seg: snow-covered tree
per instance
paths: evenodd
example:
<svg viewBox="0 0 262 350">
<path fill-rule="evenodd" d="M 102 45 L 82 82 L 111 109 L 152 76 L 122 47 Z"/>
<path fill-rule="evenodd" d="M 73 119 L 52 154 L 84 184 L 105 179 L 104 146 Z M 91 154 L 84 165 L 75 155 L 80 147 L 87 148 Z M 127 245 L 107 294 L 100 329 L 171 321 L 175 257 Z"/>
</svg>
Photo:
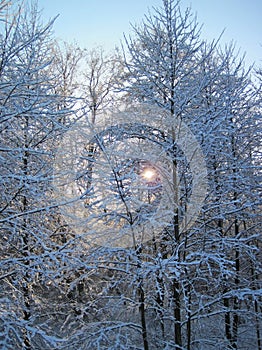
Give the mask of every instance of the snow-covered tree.
<svg viewBox="0 0 262 350">
<path fill-rule="evenodd" d="M 52 22 L 42 25 L 37 6 L 20 4 L 8 5 L 1 24 L 0 49 L 1 71 L 0 70 L 1 108 L 0 126 L 1 176 L 0 186 L 1 218 L 1 319 L 0 323 L 1 331 L 0 341 L 2 349 L 20 348 L 30 349 L 41 339 L 43 347 L 55 347 L 55 338 L 52 338 L 40 317 L 42 305 L 35 295 L 35 288 L 39 280 L 46 281 L 52 279 L 51 272 L 56 274 L 54 266 L 60 264 L 60 260 L 56 240 L 52 238 L 59 227 L 51 222 L 57 213 L 51 189 L 53 174 L 53 162 L 56 145 L 65 126 L 60 123 L 69 113 L 69 109 L 57 109 L 61 98 L 55 93 L 58 83 L 57 76 L 49 72 L 53 57 L 51 50 L 52 45 L 51 30 Z"/>
<path fill-rule="evenodd" d="M 116 52 L 111 54 L 105 53 L 101 47 L 87 50 L 85 56 L 85 62 L 82 68 L 83 72 L 82 85 L 82 92 L 81 96 L 88 104 L 91 118 L 90 120 L 92 124 L 96 123 L 98 117 L 102 117 L 114 107 L 119 100 L 114 93 L 119 83 L 119 78 L 121 74 L 122 67 L 120 58 Z"/>
<path fill-rule="evenodd" d="M 77 43 L 73 43 L 61 42 L 58 41 L 53 44 L 53 56 L 52 63 L 50 67 L 56 77 L 57 75 L 58 83 L 55 92 L 59 95 L 61 100 L 63 96 L 64 100 L 62 105 L 57 107 L 63 109 L 68 107 L 68 98 L 71 96 L 76 96 L 80 97 L 81 77 L 81 65 L 83 64 L 83 60 L 85 56 L 85 50 L 80 48 Z"/>
<path fill-rule="evenodd" d="M 248 302 L 241 301 L 249 298 L 258 300 L 260 293 L 258 283 L 255 288 L 250 272 L 255 261 L 259 261 L 257 247 L 259 220 L 258 162 L 259 128 L 259 117 L 257 113 L 258 104 L 257 95 L 252 86 L 249 72 L 244 72 L 242 59 L 237 59 L 232 46 L 223 50 L 215 51 L 213 55 L 203 63 L 200 73 L 210 79 L 208 85 L 192 104 L 192 111 L 188 117 L 188 121 L 194 114 L 194 119 L 190 125 L 201 141 L 206 158 L 210 188 L 204 211 L 202 225 L 196 232 L 200 235 L 206 233 L 202 238 L 203 245 L 201 253 L 203 258 L 214 262 L 213 277 L 209 276 L 206 280 L 216 300 L 211 309 L 213 313 L 224 315 L 224 327 L 225 337 L 232 348 L 239 348 L 240 341 L 245 346 L 240 334 L 249 333 L 251 329 L 258 327 L 257 312 L 251 308 Z M 246 341 L 255 348 L 256 344 L 246 337 Z M 241 317 L 244 313 L 249 321 L 244 323 Z M 260 263 L 256 263 L 256 270 L 261 270 Z M 260 335 L 258 331 L 257 344 L 259 344 Z M 221 303 L 225 314 L 221 313 Z"/>
<path fill-rule="evenodd" d="M 251 309 L 239 300 L 248 298 L 255 299 L 255 304 L 259 303 L 260 293 L 258 284 L 254 287 L 252 273 L 246 275 L 246 270 L 253 270 L 252 264 L 259 260 L 257 246 L 259 218 L 258 173 L 257 167 L 259 140 L 259 116 L 257 112 L 258 101 L 250 80 L 249 73 L 244 73 L 242 61 L 237 59 L 232 48 L 218 49 L 217 43 L 207 44 L 201 41 L 199 28 L 189 9 L 183 14 L 177 1 L 163 0 L 163 7 L 148 15 L 142 25 L 134 28 L 134 36 L 126 40 L 128 49 L 126 56 L 128 81 L 126 90 L 132 99 L 145 102 L 152 106 L 160 106 L 170 113 L 170 126 L 165 132 L 171 131 L 174 147 L 177 142 L 176 136 L 180 129 L 175 127 L 178 119 L 186 122 L 191 128 L 202 146 L 205 155 L 208 171 L 209 191 L 204 209 L 203 220 L 186 231 L 181 230 L 181 219 L 179 215 L 187 210 L 187 202 L 183 204 L 182 197 L 186 190 L 176 194 L 176 202 L 180 202 L 182 207 L 175 212 L 173 225 L 168 228 L 168 239 L 162 239 L 169 248 L 168 254 L 163 254 L 163 243 L 161 247 L 162 257 L 178 264 L 180 271 L 178 279 L 169 274 L 168 280 L 173 282 L 173 295 L 170 291 L 164 296 L 174 307 L 175 348 L 179 349 L 185 345 L 188 349 L 194 344 L 199 343 L 213 345 L 209 334 L 201 334 L 198 328 L 205 326 L 205 317 L 213 313 L 217 315 L 224 314 L 225 332 L 214 334 L 214 348 L 220 340 L 222 348 L 226 346 L 237 348 L 237 342 L 243 342 L 238 336 L 243 332 L 249 333 L 252 328 L 257 328 L 257 344 L 260 344 L 259 321 L 257 317 L 257 310 Z M 184 177 L 174 176 L 173 181 L 174 191 L 178 191 L 178 185 Z M 174 169 L 179 169 L 179 154 L 176 148 L 174 152 Z M 251 315 L 244 327 L 239 314 Z M 213 282 L 216 289 L 210 292 L 214 297 L 213 302 L 209 292 L 203 289 L 205 284 L 210 290 Z M 168 319 L 168 312 L 163 308 L 164 317 Z M 261 269 L 259 262 L 256 266 L 256 271 Z M 214 316 L 214 324 L 220 317 Z M 246 289 L 245 284 L 252 286 Z M 221 339 L 226 339 L 223 345 Z M 160 115 L 156 112 L 155 118 Z"/>
<path fill-rule="evenodd" d="M 177 263 L 184 259 L 183 247 L 187 244 L 187 237 L 182 229 L 180 215 L 186 208 L 188 202 L 184 202 L 184 208 L 178 204 L 182 202 L 178 189 L 183 177 L 178 177 L 178 169 L 181 165 L 181 152 L 177 146 L 177 142 L 180 130 L 179 125 L 183 119 L 191 101 L 203 88 L 206 83 L 203 79 L 196 81 L 195 76 L 202 59 L 199 54 L 203 43 L 200 38 L 199 26 L 188 8 L 183 14 L 178 3 L 173 1 L 163 1 L 163 6 L 147 16 L 141 27 L 134 27 L 135 37 L 126 40 L 128 49 L 127 59 L 128 79 L 127 90 L 131 97 L 141 101 L 161 107 L 168 112 L 169 121 L 165 123 L 167 127 L 164 132 L 171 135 L 173 153 L 172 186 L 174 194 L 174 200 L 178 207 L 174 210 L 173 219 L 162 234 L 162 241 L 159 245 L 158 250 L 155 254 L 161 254 L 164 259 L 174 258 Z M 167 280 L 172 287 L 164 287 L 161 281 L 160 286 L 168 291 L 166 296 L 161 292 L 161 304 L 159 301 L 158 309 L 164 304 L 163 298 L 167 297 L 168 302 L 173 305 L 174 315 L 167 316 L 166 311 L 161 310 L 162 318 L 162 324 L 167 317 L 174 325 L 174 341 L 176 349 L 180 349 L 182 345 L 182 327 L 181 282 L 176 275 L 171 274 Z M 188 173 L 186 177 L 190 178 L 189 171 L 185 167 L 179 175 Z M 167 341 L 165 337 L 171 334 L 163 334 L 163 341 Z M 189 195 L 184 187 L 184 196 Z"/>
</svg>

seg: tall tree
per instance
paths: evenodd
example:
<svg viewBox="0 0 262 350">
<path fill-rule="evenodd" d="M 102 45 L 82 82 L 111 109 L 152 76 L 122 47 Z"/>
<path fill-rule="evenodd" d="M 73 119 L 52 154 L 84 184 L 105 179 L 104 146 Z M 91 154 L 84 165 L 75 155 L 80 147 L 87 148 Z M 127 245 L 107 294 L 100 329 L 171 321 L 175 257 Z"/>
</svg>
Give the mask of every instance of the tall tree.
<svg viewBox="0 0 262 350">
<path fill-rule="evenodd" d="M 258 119 L 255 110 L 257 102 L 248 73 L 243 72 L 242 61 L 238 62 L 231 48 L 219 51 L 215 42 L 208 45 L 200 41 L 199 28 L 189 9 L 182 13 L 178 1 L 164 0 L 162 9 L 155 9 L 153 14 L 148 14 L 141 27 L 134 27 L 134 37 L 126 40 L 128 51 L 126 62 L 128 81 L 126 91 L 138 102 L 145 102 L 150 105 L 160 106 L 170 113 L 170 126 L 165 132 L 172 134 L 173 152 L 173 189 L 175 197 L 174 202 L 182 204 L 181 197 L 186 191 L 177 191 L 183 178 L 178 175 L 180 155 L 177 148 L 177 137 L 181 129 L 176 127 L 178 119 L 184 121 L 191 127 L 205 152 L 211 187 L 207 202 L 215 210 L 212 217 L 206 216 L 202 226 L 195 225 L 185 232 L 182 228 L 180 214 L 183 210 L 176 209 L 172 226 L 168 228 L 168 244 L 171 249 L 170 255 L 182 270 L 178 278 L 169 276 L 173 284 L 173 293 L 168 296 L 174 305 L 175 348 L 180 349 L 183 345 L 183 334 L 187 335 L 187 350 L 194 341 L 191 335 L 195 318 L 203 314 L 199 302 L 211 298 L 198 292 L 200 279 L 216 283 L 218 271 L 221 277 L 221 285 L 227 285 L 223 291 L 216 290 L 214 297 L 217 301 L 217 316 L 221 307 L 220 302 L 224 301 L 225 315 L 225 335 L 231 348 L 236 348 L 238 333 L 240 308 L 241 282 L 246 267 L 241 258 L 256 250 L 258 215 L 258 187 L 249 184 L 257 183 L 257 171 L 253 172 L 253 162 L 249 152 L 253 153 L 258 147 L 258 137 L 250 138 L 253 134 L 257 135 Z M 246 222 L 243 218 L 252 214 L 257 218 L 251 223 L 252 228 L 247 229 Z M 204 267 L 209 259 L 215 262 L 207 265 L 213 276 L 207 277 Z M 211 250 L 197 252 L 203 243 L 206 250 L 207 239 Z M 246 295 L 258 297 L 260 291 L 254 292 L 250 288 Z M 240 238 L 246 234 L 247 245 Z M 227 241 L 227 253 L 223 250 Z M 211 223 L 217 223 L 216 229 Z M 233 287 L 237 292 L 230 292 Z M 185 330 L 182 324 L 188 325 Z M 246 208 L 246 200 L 250 204 Z M 162 236 L 162 240 L 166 241 L 166 237 Z M 194 239 L 197 232 L 198 240 Z M 224 278 L 232 283 L 225 282 Z"/>
<path fill-rule="evenodd" d="M 34 342 L 42 341 L 44 346 L 55 346 L 56 341 L 39 324 L 37 300 L 34 295 L 34 283 L 40 278 L 47 281 L 54 266 L 52 261 L 59 265 L 59 258 L 55 255 L 54 251 L 58 252 L 56 248 L 56 242 L 52 240 L 52 236 L 57 228 L 52 226 L 51 219 L 55 212 L 56 205 L 53 200 L 51 188 L 53 173 L 53 161 L 56 144 L 63 130 L 61 122 L 62 118 L 69 114 L 69 109 L 58 110 L 57 107 L 60 103 L 60 97 L 55 92 L 58 82 L 55 76 L 48 71 L 52 61 L 52 55 L 50 48 L 52 44 L 51 34 L 52 21 L 46 25 L 41 24 L 40 15 L 35 5 L 21 5 L 9 7 L 4 19 L 0 41 L 1 73 L 0 87 L 1 91 L 1 118 L 0 122 L 1 154 L 1 287 L 2 312 L 1 317 L 1 348 L 6 349 L 17 348 L 32 349 Z"/>
<path fill-rule="evenodd" d="M 147 16 L 141 27 L 134 27 L 135 36 L 127 41 L 128 53 L 131 58 L 126 64 L 131 82 L 127 89 L 131 96 L 137 98 L 137 100 L 160 106 L 169 113 L 169 130 L 164 130 L 171 135 L 173 147 L 173 174 L 172 185 L 174 196 L 173 201 L 177 206 L 173 214 L 173 222 L 166 232 L 166 237 L 162 237 L 163 241 L 167 240 L 171 255 L 175 257 L 180 261 L 182 257 L 180 249 L 185 238 L 181 228 L 179 202 L 179 195 L 178 160 L 181 155 L 178 151 L 177 146 L 179 131 L 176 127 L 184 116 L 190 102 L 203 87 L 204 81 L 194 81 L 195 73 L 200 63 L 199 52 L 203 44 L 200 38 L 199 26 L 188 8 L 184 14 L 180 11 L 179 2 L 171 1 L 163 1 L 163 8 L 155 9 L 153 14 Z M 182 348 L 182 321 L 181 288 L 180 282 L 175 277 L 171 279 L 173 285 L 170 297 L 173 301 L 174 313 L 174 339 L 177 349 Z M 167 258 L 166 252 L 163 257 Z M 169 250 L 164 247 L 164 251 Z"/>
<path fill-rule="evenodd" d="M 216 279 L 214 295 L 218 300 L 213 305 L 218 315 L 222 299 L 225 310 L 225 336 L 232 348 L 237 348 L 239 343 L 239 327 L 245 332 L 256 325 L 254 314 L 246 325 L 240 325 L 240 313 L 251 314 L 240 301 L 242 293 L 256 299 L 260 291 L 253 292 L 252 288 L 243 287 L 252 284 L 251 274 L 247 279 L 246 271 L 250 268 L 251 259 L 259 261 L 259 258 L 250 258 L 256 250 L 259 220 L 258 211 L 259 198 L 257 165 L 258 155 L 256 150 L 260 141 L 257 133 L 259 123 L 257 94 L 252 87 L 249 71 L 245 72 L 242 65 L 243 61 L 235 56 L 233 47 L 229 46 L 223 51 L 217 51 L 201 66 L 202 75 L 212 77 L 207 86 L 192 105 L 193 109 L 188 118 L 188 121 L 193 113 L 195 117 L 191 126 L 202 141 L 202 146 L 205 151 L 209 176 L 210 189 L 205 209 L 205 215 L 202 229 L 207 235 L 203 242 L 203 253 L 216 261 Z M 256 268 L 260 270 L 259 263 Z M 216 284 L 219 279 L 220 285 Z"/>
</svg>

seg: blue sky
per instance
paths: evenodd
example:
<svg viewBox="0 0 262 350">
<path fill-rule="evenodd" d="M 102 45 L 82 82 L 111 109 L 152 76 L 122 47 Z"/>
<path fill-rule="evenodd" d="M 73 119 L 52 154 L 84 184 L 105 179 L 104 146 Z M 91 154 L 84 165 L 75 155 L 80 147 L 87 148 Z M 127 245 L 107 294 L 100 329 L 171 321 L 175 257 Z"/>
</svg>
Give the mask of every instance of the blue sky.
<svg viewBox="0 0 262 350">
<path fill-rule="evenodd" d="M 60 15 L 56 21 L 54 27 L 55 36 L 66 41 L 77 41 L 82 47 L 89 48 L 100 45 L 105 47 L 107 51 L 119 45 L 121 39 L 123 39 L 123 33 L 130 34 L 130 23 L 139 23 L 142 19 L 145 13 L 153 6 L 161 6 L 162 0 L 53 0 L 38 0 L 39 6 L 43 11 L 44 20 L 51 18 L 58 14 Z M 246 62 L 248 65 L 255 62 L 257 66 L 262 66 L 262 22 L 261 18 L 262 10 L 262 0 L 181 0 L 181 7 L 191 6 L 193 13 L 197 13 L 198 23 L 203 24 L 202 37 L 205 39 L 211 40 L 218 37 L 224 28 L 225 30 L 221 43 L 227 43 L 233 40 L 242 53 L 246 52 Z"/>
</svg>

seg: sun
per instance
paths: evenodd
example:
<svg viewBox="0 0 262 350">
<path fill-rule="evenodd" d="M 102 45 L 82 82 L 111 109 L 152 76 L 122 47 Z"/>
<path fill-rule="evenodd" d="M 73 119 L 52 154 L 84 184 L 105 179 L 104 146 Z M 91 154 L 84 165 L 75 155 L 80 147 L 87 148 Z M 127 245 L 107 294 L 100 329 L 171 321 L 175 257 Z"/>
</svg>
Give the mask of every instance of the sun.
<svg viewBox="0 0 262 350">
<path fill-rule="evenodd" d="M 145 180 L 149 181 L 154 179 L 156 174 L 154 170 L 149 168 L 145 169 L 144 169 L 141 175 L 142 175 L 142 176 Z"/>
</svg>

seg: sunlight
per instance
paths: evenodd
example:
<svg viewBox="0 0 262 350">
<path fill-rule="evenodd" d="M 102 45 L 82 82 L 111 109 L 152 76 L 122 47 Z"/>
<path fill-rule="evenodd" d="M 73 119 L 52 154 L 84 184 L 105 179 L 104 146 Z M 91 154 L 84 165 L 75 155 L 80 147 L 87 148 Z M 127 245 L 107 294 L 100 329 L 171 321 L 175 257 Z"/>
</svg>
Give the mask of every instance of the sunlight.
<svg viewBox="0 0 262 350">
<path fill-rule="evenodd" d="M 153 180 L 156 174 L 154 170 L 152 169 L 148 169 L 150 168 L 146 169 L 142 172 L 142 177 L 146 180 L 148 181 Z"/>
</svg>

